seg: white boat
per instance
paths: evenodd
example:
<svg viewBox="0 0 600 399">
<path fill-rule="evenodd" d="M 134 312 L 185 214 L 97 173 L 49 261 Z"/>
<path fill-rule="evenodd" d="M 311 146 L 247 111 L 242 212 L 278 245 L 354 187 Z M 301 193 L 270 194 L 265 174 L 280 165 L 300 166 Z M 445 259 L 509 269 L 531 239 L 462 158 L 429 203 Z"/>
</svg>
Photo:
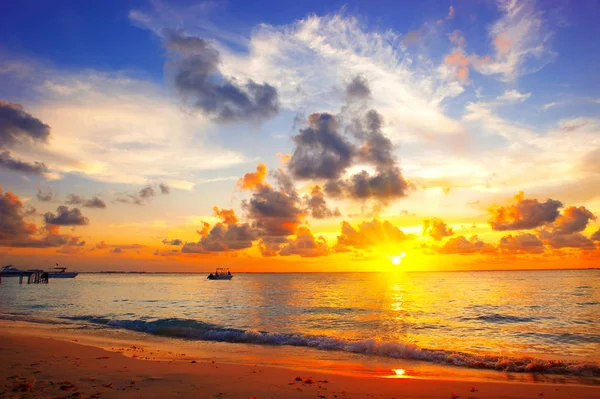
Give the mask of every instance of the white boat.
<svg viewBox="0 0 600 399">
<path fill-rule="evenodd" d="M 228 268 L 217 268 L 215 274 L 211 273 L 207 278 L 207 279 L 212 280 L 231 280 L 233 277 L 231 273 Z"/>
<path fill-rule="evenodd" d="M 4 277 L 16 277 L 21 275 L 25 273 L 29 273 L 32 271 L 28 270 L 21 270 L 16 268 L 11 265 L 7 265 L 0 269 L 0 274 Z"/>
<path fill-rule="evenodd" d="M 74 272 L 66 272 L 67 267 L 56 267 L 47 271 L 49 279 L 50 278 L 74 278 L 80 273 Z"/>
</svg>

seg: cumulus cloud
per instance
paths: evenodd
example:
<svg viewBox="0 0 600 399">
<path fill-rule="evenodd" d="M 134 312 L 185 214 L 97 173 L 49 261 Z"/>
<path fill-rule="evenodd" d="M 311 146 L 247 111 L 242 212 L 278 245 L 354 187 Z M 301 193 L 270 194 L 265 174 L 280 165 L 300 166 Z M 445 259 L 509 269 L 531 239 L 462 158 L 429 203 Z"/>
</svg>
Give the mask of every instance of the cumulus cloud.
<svg viewBox="0 0 600 399">
<path fill-rule="evenodd" d="M 80 205 L 87 208 L 95 208 L 102 209 L 106 208 L 106 203 L 102 200 L 96 196 L 92 197 L 93 198 L 87 200 L 79 195 L 73 194 L 69 194 L 66 199 L 65 203 L 69 205 Z"/>
<path fill-rule="evenodd" d="M 561 234 L 554 231 L 546 230 L 542 230 L 540 233 L 540 237 L 544 242 L 546 244 L 555 249 L 568 248 L 577 248 L 587 250 L 595 248 L 595 245 L 591 239 L 580 233 L 573 233 Z"/>
<path fill-rule="evenodd" d="M 11 247 L 44 248 L 59 247 L 79 239 L 68 235 L 60 234 L 60 226 L 52 225 L 47 225 L 39 230 L 35 224 L 26 222 L 25 218 L 29 216 L 21 201 L 17 196 L 10 192 L 3 193 L 0 186 L 0 246 Z"/>
<path fill-rule="evenodd" d="M 492 229 L 499 231 L 511 230 L 530 229 L 536 228 L 555 221 L 559 215 L 559 209 L 563 206 L 561 202 L 556 200 L 548 199 L 544 202 L 540 202 L 536 199 L 526 199 L 523 192 L 518 193 L 520 194 L 515 195 L 513 204 L 503 206 L 495 205 L 489 208 L 490 217 L 489 222 Z"/>
<path fill-rule="evenodd" d="M 31 163 L 23 161 L 18 159 L 14 159 L 11 155 L 10 151 L 2 151 L 0 154 L 0 167 L 12 171 L 35 175 L 42 175 L 50 171 L 44 163 L 36 162 Z"/>
<path fill-rule="evenodd" d="M 345 91 L 346 98 L 350 101 L 357 99 L 361 100 L 365 100 L 371 98 L 371 92 L 370 88 L 369 83 L 362 75 L 356 75 L 347 85 Z"/>
<path fill-rule="evenodd" d="M 53 195 L 52 191 L 48 191 L 46 192 L 40 189 L 38 189 L 38 191 L 36 195 L 37 200 L 41 202 L 51 202 L 53 199 Z"/>
<path fill-rule="evenodd" d="M 344 138 L 338 130 L 339 128 L 337 118 L 333 115 L 326 113 L 313 113 L 308 118 L 308 127 L 300 130 L 298 135 L 293 138 L 296 147 L 287 166 L 293 176 L 302 179 L 332 179 L 339 178 L 345 170 L 351 164 L 354 148 L 352 144 Z"/>
<path fill-rule="evenodd" d="M 267 166 L 263 163 L 259 163 L 256 168 L 256 172 L 250 172 L 246 173 L 243 177 L 238 180 L 237 187 L 241 190 L 252 190 L 261 188 L 265 184 L 265 180 L 267 175 Z"/>
<path fill-rule="evenodd" d="M 205 223 L 205 229 L 201 232 L 201 239 L 197 242 L 189 242 L 185 243 L 181 250 L 182 253 L 196 253 L 225 252 L 246 249 L 251 247 L 254 240 L 258 240 L 258 231 L 248 223 L 238 223 L 237 217 L 232 209 L 221 209 L 215 206 L 213 209 L 215 215 L 222 220 L 209 229 L 209 225 Z"/>
<path fill-rule="evenodd" d="M 72 208 L 71 210 L 66 206 L 58 206 L 57 209 L 57 213 L 48 212 L 44 215 L 44 219 L 47 224 L 63 226 L 77 226 L 86 225 L 89 223 L 89 219 L 83 216 L 81 212 L 78 208 Z"/>
<path fill-rule="evenodd" d="M 294 238 L 288 239 L 284 246 L 282 245 L 278 255 L 285 256 L 298 255 L 302 257 L 311 257 L 326 256 L 329 252 L 326 240 L 321 236 L 315 238 L 309 229 L 304 226 L 300 226 Z"/>
<path fill-rule="evenodd" d="M 498 250 L 493 245 L 483 242 L 475 234 L 468 239 L 463 236 L 454 237 L 449 239 L 440 247 L 436 248 L 436 252 L 443 254 L 464 254 L 487 253 L 494 253 Z"/>
<path fill-rule="evenodd" d="M 542 253 L 545 249 L 543 242 L 535 235 L 530 233 L 522 233 L 515 235 L 510 235 L 502 237 L 498 245 L 499 250 L 504 253 L 525 254 Z"/>
<path fill-rule="evenodd" d="M 310 195 L 306 195 L 304 198 L 311 216 L 316 219 L 323 219 L 333 217 L 337 217 L 342 216 L 338 208 L 332 209 L 329 208 L 322 189 L 319 185 L 314 185 L 311 189 Z"/>
<path fill-rule="evenodd" d="M 175 69 L 174 78 L 175 86 L 187 102 L 194 107 L 219 122 L 233 122 L 243 120 L 262 120 L 269 119 L 277 115 L 279 111 L 279 96 L 276 88 L 266 83 L 259 84 L 250 79 L 246 84 L 241 84 L 234 78 L 225 77 L 220 70 L 219 65 L 221 61 L 218 51 L 211 46 L 208 42 L 200 38 L 171 31 L 166 33 L 165 42 L 166 47 L 173 52 L 177 52 L 178 56 L 173 57 L 171 64 Z"/>
<path fill-rule="evenodd" d="M 432 218 L 423 220 L 422 235 L 429 236 L 438 241 L 442 239 L 443 237 L 452 236 L 454 233 L 453 229 L 448 226 L 444 221 L 438 218 Z"/>
<path fill-rule="evenodd" d="M 599 229 L 591 235 L 590 239 L 594 241 L 600 241 L 600 229 Z"/>
<path fill-rule="evenodd" d="M 415 237 L 407 234 L 386 220 L 373 219 L 372 221 L 365 221 L 360 223 L 357 228 L 353 227 L 349 222 L 343 221 L 341 227 L 341 233 L 338 235 L 335 247 L 336 252 L 346 252 L 353 249 L 357 249 L 362 250 L 377 247 L 393 247 Z"/>
<path fill-rule="evenodd" d="M 301 203 L 301 199 L 289 180 L 287 176 L 282 170 L 278 170 L 275 176 L 280 188 L 275 188 L 263 180 L 260 184 L 249 186 L 247 189 L 252 191 L 251 198 L 246 200 L 242 201 L 242 206 L 248 217 L 253 221 L 256 228 L 260 230 L 261 236 L 286 236 L 294 234 L 297 228 L 303 221 L 306 215 Z"/>
</svg>

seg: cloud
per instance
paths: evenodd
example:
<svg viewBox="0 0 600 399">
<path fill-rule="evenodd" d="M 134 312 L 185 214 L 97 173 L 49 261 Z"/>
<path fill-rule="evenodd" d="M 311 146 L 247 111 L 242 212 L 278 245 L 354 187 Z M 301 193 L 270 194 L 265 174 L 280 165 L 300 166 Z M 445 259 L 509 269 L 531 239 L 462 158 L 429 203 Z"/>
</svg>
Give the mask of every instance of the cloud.
<svg viewBox="0 0 600 399">
<path fill-rule="evenodd" d="M 148 204 L 153 200 L 151 199 L 157 195 L 155 189 L 151 185 L 147 185 L 134 194 L 127 194 L 129 193 L 120 194 L 116 201 L 117 203 L 133 204 L 141 206 Z M 161 194 L 166 195 L 170 193 L 168 187 L 163 185 L 164 184 L 159 184 L 159 187 Z M 163 187 L 167 187 L 166 191 Z"/>
<path fill-rule="evenodd" d="M 294 136 L 293 141 L 297 145 L 287 166 L 289 170 L 294 177 L 302 179 L 332 179 L 339 178 L 351 162 L 354 151 L 353 145 L 344 138 L 338 130 L 337 117 L 327 113 L 313 113 L 308 118 L 308 127 L 300 130 L 298 135 Z"/>
<path fill-rule="evenodd" d="M 314 185 L 311 189 L 310 195 L 306 195 L 304 198 L 311 216 L 316 219 L 322 219 L 342 216 L 338 208 L 332 209 L 328 208 L 324 193 L 319 185 Z"/>
<path fill-rule="evenodd" d="M 497 97 L 497 100 L 506 102 L 515 103 L 521 103 L 526 101 L 531 95 L 531 93 L 521 93 L 516 90 L 512 89 L 514 90 L 506 90 L 502 96 Z"/>
<path fill-rule="evenodd" d="M 587 250 L 596 248 L 592 240 L 580 233 L 561 234 L 554 231 L 546 230 L 542 230 L 540 233 L 540 237 L 544 242 L 546 244 L 555 249 L 568 248 L 577 248 Z"/>
<path fill-rule="evenodd" d="M 543 243 L 536 235 L 529 233 L 521 233 L 516 235 L 510 235 L 502 237 L 499 242 L 498 247 L 502 253 L 527 254 L 536 254 L 544 252 L 545 248 Z"/>
<path fill-rule="evenodd" d="M 259 184 L 255 184 L 248 186 L 248 190 L 252 190 L 252 198 L 242 201 L 242 208 L 246 213 L 248 218 L 252 220 L 259 231 L 261 237 L 270 236 L 286 236 L 295 234 L 297 228 L 304 220 L 306 213 L 301 204 L 301 200 L 286 174 L 280 168 L 275 175 L 279 185 L 278 190 L 264 181 L 264 177 L 258 180 Z M 262 170 L 260 163 L 256 170 Z"/>
<path fill-rule="evenodd" d="M 371 92 L 370 88 L 369 83 L 362 75 L 357 75 L 348 83 L 345 90 L 345 94 L 348 101 L 359 100 L 365 100 L 371 98 Z"/>
<path fill-rule="evenodd" d="M 206 41 L 200 38 L 171 31 L 166 33 L 165 45 L 169 51 L 179 53 L 171 59 L 171 64 L 175 69 L 174 78 L 175 86 L 184 99 L 193 107 L 198 109 L 218 122 L 234 122 L 243 120 L 258 121 L 272 118 L 279 113 L 279 96 L 276 88 L 266 83 L 259 84 L 251 80 L 241 86 L 235 78 L 224 77 L 219 68 L 220 61 L 219 52 Z"/>
<path fill-rule="evenodd" d="M 100 250 L 105 249 L 110 249 L 108 253 L 119 254 L 125 253 L 128 250 L 136 250 L 139 254 L 139 250 L 147 246 L 140 244 L 135 244 L 115 245 L 107 244 L 103 239 L 100 243 L 96 244 L 95 248 Z"/>
<path fill-rule="evenodd" d="M 185 243 L 181 250 L 182 253 L 195 253 L 224 252 L 241 250 L 251 248 L 253 241 L 258 239 L 258 231 L 248 223 L 238 223 L 237 217 L 232 209 L 220 209 L 214 206 L 213 210 L 216 216 L 220 218 L 222 222 L 215 224 L 209 231 L 209 225 L 204 222 L 204 229 L 200 232 L 201 238 L 197 243 L 191 242 Z"/>
<path fill-rule="evenodd" d="M 28 113 L 24 109 L 21 105 L 3 101 L 0 101 L 0 147 L 7 146 L 12 146 L 21 141 L 47 142 L 50 132 L 50 127 Z"/>
<path fill-rule="evenodd" d="M 250 172 L 246 173 L 243 177 L 238 180 L 237 187 L 241 190 L 253 190 L 258 189 L 264 186 L 267 173 L 267 166 L 263 163 L 259 163 L 256 168 L 256 172 Z"/>
<path fill-rule="evenodd" d="M 279 252 L 279 256 L 285 256 L 298 255 L 302 257 L 310 257 L 327 256 L 329 252 L 326 240 L 321 236 L 315 238 L 309 229 L 304 226 L 300 226 L 295 237 L 287 240 L 286 244 L 282 246 Z"/>
<path fill-rule="evenodd" d="M 365 221 L 360 223 L 357 228 L 353 227 L 349 222 L 343 221 L 341 227 L 341 233 L 337 237 L 335 248 L 336 252 L 346 252 L 352 249 L 357 249 L 362 250 L 377 247 L 394 247 L 415 237 L 405 233 L 401 230 L 386 220 L 373 219 L 372 221 Z"/>
<path fill-rule="evenodd" d="M 567 234 L 583 232 L 587 226 L 588 222 L 591 220 L 596 220 L 595 215 L 583 206 L 576 207 L 574 206 L 569 206 L 563 210 L 561 214 L 550 227 L 556 234 Z"/>
<path fill-rule="evenodd" d="M 74 208 L 70 210 L 65 206 L 58 206 L 57 209 L 57 214 L 51 213 L 53 212 L 48 212 L 44 215 L 44 219 L 47 224 L 63 226 L 77 226 L 86 225 L 89 223 L 89 219 L 83 216 L 81 212 L 78 208 Z"/>
<path fill-rule="evenodd" d="M 540 202 L 536 199 L 526 199 L 522 191 L 514 197 L 514 204 L 503 206 L 494 205 L 487 210 L 491 216 L 489 223 L 493 230 L 501 231 L 510 230 L 532 229 L 555 221 L 559 215 L 559 210 L 562 206 L 561 202 L 556 200 L 548 199 L 544 202 Z"/>
<path fill-rule="evenodd" d="M 159 188 L 161 192 L 161 194 L 166 195 L 168 195 L 170 192 L 170 187 L 167 185 L 163 183 L 160 183 L 159 186 Z"/>
<path fill-rule="evenodd" d="M 590 239 L 593 241 L 600 241 L 600 229 L 599 229 L 591 235 Z"/>
<path fill-rule="evenodd" d="M 79 196 L 75 194 L 69 194 L 66 199 L 65 203 L 69 205 L 81 205 L 87 208 L 94 208 L 103 209 L 107 207 L 105 202 L 96 196 L 95 196 L 88 200 Z"/>
<path fill-rule="evenodd" d="M 2 193 L 2 189 L 0 186 L 0 246 L 9 247 L 34 248 L 42 248 L 57 247 L 65 245 L 71 242 L 78 242 L 78 238 L 67 235 L 60 234 L 60 226 L 52 225 L 47 225 L 39 230 L 35 224 L 26 222 L 25 218 L 29 216 L 19 197 L 10 192 Z"/>
<path fill-rule="evenodd" d="M 494 253 L 498 251 L 493 245 L 483 242 L 475 235 L 468 239 L 463 236 L 454 237 L 447 240 L 443 246 L 436 248 L 436 252 L 443 254 L 463 254 L 486 253 Z"/>
<path fill-rule="evenodd" d="M 41 202 L 51 202 L 53 199 L 53 194 L 51 191 L 45 192 L 40 189 L 38 189 L 38 191 L 36 195 L 37 200 Z"/>
<path fill-rule="evenodd" d="M 516 1 L 512 0 L 498 0 L 498 7 L 503 16 L 491 26 L 488 33 L 494 50 L 493 56 L 481 57 L 473 65 L 476 70 L 485 75 L 500 75 L 500 79 L 504 81 L 510 81 L 522 75 L 539 70 L 547 63 L 553 60 L 555 54 L 548 46 L 552 35 L 545 23 L 543 13 L 535 8 L 533 0 Z"/>
<path fill-rule="evenodd" d="M 422 231 L 423 235 L 429 236 L 438 241 L 442 239 L 443 237 L 452 236 L 454 233 L 453 229 L 449 227 L 444 221 L 438 218 L 432 218 L 423 220 L 423 224 Z"/>
<path fill-rule="evenodd" d="M 459 48 L 453 51 L 452 53 L 445 57 L 444 61 L 445 65 L 449 67 L 452 70 L 453 76 L 457 78 L 463 84 L 469 84 L 468 76 L 469 78 L 469 65 L 470 61 L 469 57 L 464 54 L 463 50 Z"/>
<path fill-rule="evenodd" d="M 32 87 L 26 87 L 36 92 L 36 101 L 30 106 L 40 119 L 52 126 L 52 130 L 61 133 L 54 136 L 44 146 L 26 147 L 27 155 L 45 165 L 51 165 L 52 172 L 61 175 L 73 173 L 101 182 L 143 185 L 150 181 L 161 182 L 168 186 L 189 190 L 197 183 L 206 180 L 202 173 L 242 163 L 246 159 L 241 153 L 231 150 L 225 150 L 208 136 L 212 124 L 204 118 L 183 112 L 178 100 L 160 85 L 138 79 L 125 73 L 104 73 L 92 70 L 66 72 L 45 69 L 41 66 L 38 74 L 30 77 Z M 38 170 L 44 174 L 44 168 L 40 166 Z"/>
<path fill-rule="evenodd" d="M 12 158 L 9 151 L 2 151 L 0 154 L 0 167 L 12 171 L 35 175 L 42 175 L 49 172 L 49 170 L 45 164 L 38 162 L 30 163 L 22 161 L 21 160 Z"/>
<path fill-rule="evenodd" d="M 42 175 L 49 172 L 48 168 L 44 163 L 38 162 L 32 163 L 13 158 L 10 151 L 7 148 L 19 145 L 27 147 L 31 143 L 47 143 L 50 132 L 50 127 L 28 113 L 24 109 L 21 105 L 4 101 L 0 101 L 0 167 L 11 171 L 35 175 Z"/>
<path fill-rule="evenodd" d="M 163 244 L 173 246 L 178 246 L 183 244 L 183 241 L 179 239 L 175 239 L 169 240 L 165 238 L 162 242 Z"/>
</svg>

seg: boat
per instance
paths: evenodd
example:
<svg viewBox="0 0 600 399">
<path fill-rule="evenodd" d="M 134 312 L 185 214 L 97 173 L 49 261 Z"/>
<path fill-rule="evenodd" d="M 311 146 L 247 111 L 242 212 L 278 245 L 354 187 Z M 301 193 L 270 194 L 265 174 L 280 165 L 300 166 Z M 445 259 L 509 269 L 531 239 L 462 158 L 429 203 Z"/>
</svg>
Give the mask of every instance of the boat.
<svg viewBox="0 0 600 399">
<path fill-rule="evenodd" d="M 231 280 L 233 277 L 231 273 L 228 268 L 217 268 L 215 274 L 211 273 L 207 278 L 207 279 L 212 280 Z"/>
<path fill-rule="evenodd" d="M 67 267 L 58 267 L 57 263 L 57 267 L 53 268 L 48 271 L 47 271 L 49 279 L 50 278 L 74 278 L 80 273 L 74 272 L 66 272 Z"/>
<path fill-rule="evenodd" d="M 21 270 L 16 268 L 12 265 L 7 265 L 0 269 L 0 274 L 4 277 L 10 277 L 14 276 L 14 277 L 22 275 L 31 273 L 31 271 L 29 270 Z"/>
</svg>

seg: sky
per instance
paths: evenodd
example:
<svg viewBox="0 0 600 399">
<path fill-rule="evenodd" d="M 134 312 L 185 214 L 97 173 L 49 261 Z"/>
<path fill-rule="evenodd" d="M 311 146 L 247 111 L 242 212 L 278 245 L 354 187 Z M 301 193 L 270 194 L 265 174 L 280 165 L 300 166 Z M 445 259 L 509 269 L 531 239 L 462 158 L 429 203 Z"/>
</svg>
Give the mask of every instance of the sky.
<svg viewBox="0 0 600 399">
<path fill-rule="evenodd" d="M 0 4 L 0 263 L 24 267 L 50 267 L 57 263 L 79 271 L 209 271 L 219 266 L 242 272 L 538 269 L 598 267 L 600 253 L 600 81 L 596 78 L 600 57 L 600 3 L 593 1 L 486 0 L 401 2 L 393 1 L 260 1 L 68 1 L 25 1 Z"/>
</svg>

